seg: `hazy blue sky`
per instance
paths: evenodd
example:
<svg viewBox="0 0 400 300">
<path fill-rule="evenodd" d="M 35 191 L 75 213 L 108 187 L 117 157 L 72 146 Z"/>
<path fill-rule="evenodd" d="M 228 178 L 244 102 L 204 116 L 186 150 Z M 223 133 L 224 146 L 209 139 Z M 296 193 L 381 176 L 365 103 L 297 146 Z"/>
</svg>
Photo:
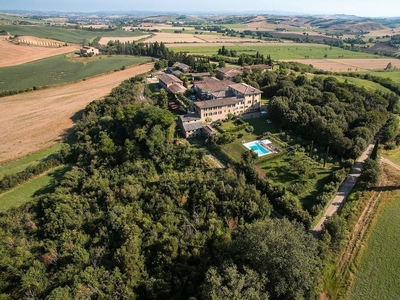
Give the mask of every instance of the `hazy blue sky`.
<svg viewBox="0 0 400 300">
<path fill-rule="evenodd" d="M 0 10 L 17 9 L 51 11 L 71 11 L 80 12 L 103 11 L 120 11 L 139 10 L 162 11 L 169 12 L 174 11 L 213 12 L 224 11 L 241 12 L 262 10 L 263 11 L 279 11 L 314 14 L 352 14 L 360 16 L 400 16 L 400 0 L 239 0 L 199 0 L 195 1 L 191 0 L 136 0 L 0 0 Z"/>
</svg>

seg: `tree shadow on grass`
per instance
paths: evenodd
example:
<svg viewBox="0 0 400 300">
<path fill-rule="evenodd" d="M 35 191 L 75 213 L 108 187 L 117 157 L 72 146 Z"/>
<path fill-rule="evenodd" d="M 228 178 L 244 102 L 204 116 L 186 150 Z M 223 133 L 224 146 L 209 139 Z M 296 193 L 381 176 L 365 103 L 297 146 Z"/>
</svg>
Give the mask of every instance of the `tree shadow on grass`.
<svg viewBox="0 0 400 300">
<path fill-rule="evenodd" d="M 34 197 L 42 195 L 47 193 L 51 193 L 55 191 L 55 189 L 58 184 L 58 183 L 63 177 L 65 173 L 71 170 L 72 166 L 70 165 L 65 165 L 63 166 L 55 169 L 49 172 L 48 175 L 52 177 L 51 181 L 45 186 L 42 187 L 34 192 L 33 195 Z"/>
</svg>

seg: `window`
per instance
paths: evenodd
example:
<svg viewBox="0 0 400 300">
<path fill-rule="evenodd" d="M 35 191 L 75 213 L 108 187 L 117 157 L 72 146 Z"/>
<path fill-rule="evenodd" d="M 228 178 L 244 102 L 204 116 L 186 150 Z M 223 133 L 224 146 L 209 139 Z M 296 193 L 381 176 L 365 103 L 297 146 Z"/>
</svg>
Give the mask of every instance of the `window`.
<svg viewBox="0 0 400 300">
<path fill-rule="evenodd" d="M 247 101 L 248 104 L 252 103 L 251 102 L 251 100 Z"/>
</svg>

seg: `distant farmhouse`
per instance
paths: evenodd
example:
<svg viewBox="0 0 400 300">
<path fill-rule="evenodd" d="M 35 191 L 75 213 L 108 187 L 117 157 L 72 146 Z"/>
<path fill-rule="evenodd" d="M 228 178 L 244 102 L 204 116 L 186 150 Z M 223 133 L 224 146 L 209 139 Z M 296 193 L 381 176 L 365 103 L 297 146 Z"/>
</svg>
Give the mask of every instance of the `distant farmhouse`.
<svg viewBox="0 0 400 300">
<path fill-rule="evenodd" d="M 92 56 L 97 55 L 99 54 L 99 50 L 96 48 L 88 46 L 84 46 L 80 49 L 80 53 L 83 55 L 88 55 Z"/>
</svg>

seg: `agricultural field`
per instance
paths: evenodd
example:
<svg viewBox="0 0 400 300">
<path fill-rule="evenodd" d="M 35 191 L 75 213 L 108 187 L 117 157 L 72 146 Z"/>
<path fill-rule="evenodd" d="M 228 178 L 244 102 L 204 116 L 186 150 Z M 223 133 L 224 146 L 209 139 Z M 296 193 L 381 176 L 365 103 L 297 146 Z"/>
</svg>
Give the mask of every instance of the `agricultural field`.
<svg viewBox="0 0 400 300">
<path fill-rule="evenodd" d="M 45 149 L 58 143 L 68 132 L 80 111 L 86 107 L 86 105 L 92 101 L 100 99 L 110 93 L 113 88 L 117 86 L 124 80 L 139 74 L 145 73 L 151 70 L 154 65 L 153 63 L 149 63 L 136 66 L 130 67 L 123 70 L 92 78 L 78 82 L 11 96 L 0 98 L 0 105 L 2 129 L 0 132 L 0 164 L 23 157 L 29 154 Z"/>
<path fill-rule="evenodd" d="M 70 58 L 65 55 L 59 55 L 52 57 L 46 58 L 21 65 L 10 67 L 5 67 L 0 69 L 0 91 L 15 91 L 28 89 L 33 87 L 48 86 L 56 84 L 72 82 L 112 71 L 121 68 L 139 64 L 148 61 L 148 58 L 128 56 L 97 56 L 89 58 Z"/>
<path fill-rule="evenodd" d="M 0 67 L 10 66 L 14 66 L 37 60 L 44 58 L 67 53 L 70 53 L 77 50 L 79 48 L 76 46 L 66 46 L 54 48 L 55 47 L 45 47 L 22 45 L 17 45 L 10 42 L 5 39 L 0 39 L 0 51 L 2 58 L 0 61 Z"/>
<path fill-rule="evenodd" d="M 400 236 L 398 232 L 400 221 L 400 196 L 397 191 L 397 197 L 384 206 L 383 210 L 379 212 L 379 216 L 375 227 L 374 227 L 370 237 L 366 244 L 364 252 L 356 272 L 349 299 L 355 300 L 382 299 L 397 299 L 400 294 L 400 285 L 398 284 L 400 280 L 399 272 L 400 264 L 400 257 L 395 249 L 399 249 L 400 245 Z"/>
<path fill-rule="evenodd" d="M 32 200 L 37 196 L 44 193 L 54 191 L 54 186 L 55 180 L 61 179 L 64 174 L 71 168 L 65 165 L 56 168 L 39 176 L 32 179 L 24 184 L 20 185 L 15 188 L 1 194 L 0 195 L 0 212 L 3 212 L 11 208 L 19 206 Z"/>
<path fill-rule="evenodd" d="M 293 61 L 305 64 L 313 65 L 316 68 L 328 71 L 345 72 L 353 71 L 362 72 L 376 70 L 382 70 L 391 62 L 395 67 L 400 67 L 400 60 L 389 59 L 387 58 L 376 58 L 376 55 L 370 58 L 363 57 L 363 55 L 370 55 L 366 53 L 360 53 L 360 58 L 354 57 L 351 59 L 347 59 L 346 57 L 342 59 L 291 59 L 282 59 L 282 61 Z M 275 57 L 271 54 L 272 58 Z"/>
<path fill-rule="evenodd" d="M 163 42 L 168 47 L 175 45 L 187 44 L 194 45 L 198 47 L 197 44 L 202 47 L 204 44 L 217 43 L 235 43 L 241 44 L 242 43 L 261 43 L 265 42 L 256 39 L 236 37 L 224 36 L 220 34 L 212 33 L 197 34 L 191 33 L 186 33 L 186 31 L 181 33 L 165 32 L 160 32 L 149 35 L 146 37 L 120 37 L 116 36 L 110 37 L 104 37 L 100 40 L 99 44 L 107 44 L 108 40 L 132 41 L 130 42 L 140 39 L 145 41 L 143 42 Z"/>
<path fill-rule="evenodd" d="M 324 57 L 326 53 L 328 58 L 355 59 L 379 58 L 381 56 L 366 53 L 350 51 L 335 47 L 331 47 L 324 45 L 300 43 L 294 43 L 290 42 L 284 43 L 264 43 L 259 44 L 255 43 L 251 44 L 241 45 L 241 44 L 229 46 L 228 49 L 236 50 L 238 54 L 244 53 L 251 54 L 256 54 L 257 51 L 265 56 L 270 55 L 273 60 L 294 60 L 308 64 L 315 62 L 315 59 L 319 59 L 325 61 Z M 177 52 L 186 52 L 196 54 L 209 55 L 216 54 L 221 45 L 201 45 L 167 45 Z M 255 38 L 254 42 L 258 42 Z M 309 57 L 306 60 L 305 57 Z"/>
<path fill-rule="evenodd" d="M 27 26 L 5 25 L 0 25 L 0 30 L 4 30 L 8 32 L 12 35 L 27 36 L 34 36 L 40 38 L 47 38 L 69 43 L 80 44 L 89 42 L 98 36 L 105 37 L 121 36 L 122 37 L 134 37 L 144 35 L 144 33 L 137 31 L 132 32 L 132 31 L 119 30 L 107 31 L 92 31 L 68 27 L 42 26 Z"/>
</svg>

